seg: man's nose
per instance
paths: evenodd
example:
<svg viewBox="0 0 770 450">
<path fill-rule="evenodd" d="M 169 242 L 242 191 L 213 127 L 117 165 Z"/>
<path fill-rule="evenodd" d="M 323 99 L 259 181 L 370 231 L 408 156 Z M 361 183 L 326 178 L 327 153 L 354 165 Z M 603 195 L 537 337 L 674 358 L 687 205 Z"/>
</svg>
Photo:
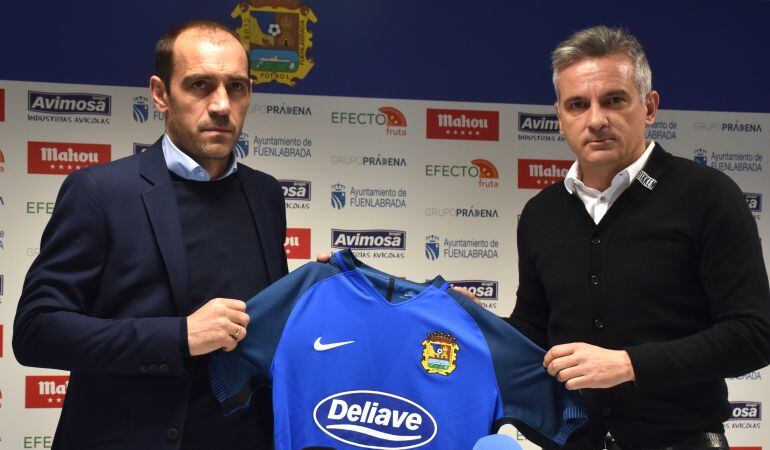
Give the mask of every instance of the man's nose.
<svg viewBox="0 0 770 450">
<path fill-rule="evenodd" d="M 592 130 L 599 130 L 603 128 L 608 125 L 608 120 L 604 110 L 600 105 L 596 104 L 592 104 L 589 109 L 587 113 L 587 127 Z"/>
<path fill-rule="evenodd" d="M 228 92 L 224 85 L 220 84 L 215 90 L 211 92 L 210 97 L 209 106 L 208 104 L 209 111 L 212 115 L 223 116 L 229 115 L 231 110 L 230 100 Z"/>
</svg>

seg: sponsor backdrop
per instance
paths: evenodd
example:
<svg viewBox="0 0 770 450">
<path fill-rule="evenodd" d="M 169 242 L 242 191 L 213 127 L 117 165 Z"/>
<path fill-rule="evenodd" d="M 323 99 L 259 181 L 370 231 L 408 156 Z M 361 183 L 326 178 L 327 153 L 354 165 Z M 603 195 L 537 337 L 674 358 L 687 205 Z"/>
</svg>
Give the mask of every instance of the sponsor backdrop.
<svg viewBox="0 0 770 450">
<path fill-rule="evenodd" d="M 285 246 L 292 269 L 314 258 L 315 252 L 351 248 L 366 262 L 382 270 L 414 280 L 428 280 L 438 274 L 474 292 L 486 308 L 504 317 L 513 309 L 517 283 L 516 228 L 518 216 L 528 198 L 564 177 L 573 157 L 560 135 L 552 107 L 545 104 L 488 103 L 406 99 L 412 95 L 355 97 L 263 92 L 312 79 L 314 66 L 325 62 L 308 57 L 314 24 L 324 20 L 307 7 L 281 13 L 255 2 L 233 11 L 231 16 L 250 26 L 237 29 L 250 48 L 252 75 L 258 83 L 242 134 L 235 151 L 240 162 L 272 174 L 283 183 L 289 228 Z M 9 350 L 13 317 L 27 268 L 38 253 L 40 236 L 54 207 L 57 192 L 66 175 L 82 167 L 104 163 L 143 151 L 163 133 L 163 118 L 154 108 L 145 87 L 0 80 L 0 449 L 49 448 L 67 385 L 66 372 L 20 367 Z M 764 157 L 770 155 L 770 114 L 663 110 L 646 134 L 674 154 L 717 168 L 732 177 L 742 189 L 758 224 L 766 261 L 770 255 L 768 220 L 763 218 L 763 198 L 770 190 Z M 770 439 L 761 406 L 770 402 L 770 372 L 762 370 L 728 381 L 733 414 L 726 424 L 730 440 L 735 447 L 770 448 Z M 518 435 L 525 447 L 535 447 Z"/>
</svg>

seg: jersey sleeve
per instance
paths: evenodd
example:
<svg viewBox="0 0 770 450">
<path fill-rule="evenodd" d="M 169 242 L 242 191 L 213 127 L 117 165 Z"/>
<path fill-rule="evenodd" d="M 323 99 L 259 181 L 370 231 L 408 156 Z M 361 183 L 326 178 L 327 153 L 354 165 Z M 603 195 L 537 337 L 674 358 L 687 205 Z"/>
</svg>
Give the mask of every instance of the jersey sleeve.
<svg viewBox="0 0 770 450">
<path fill-rule="evenodd" d="M 448 293 L 463 307 L 476 323 L 483 334 L 488 346 L 491 356 L 502 404 L 502 415 L 495 421 L 495 429 L 508 422 L 513 425 L 529 440 L 542 447 L 564 446 L 569 435 L 587 421 L 587 411 L 578 392 L 569 391 L 559 382 L 548 374 L 542 363 L 545 355 L 544 351 L 505 321 L 464 296 L 450 289 Z"/>
<path fill-rule="evenodd" d="M 311 262 L 306 264 L 280 279 L 247 301 L 247 312 L 250 318 L 246 336 L 232 352 L 218 351 L 212 354 L 209 364 L 209 374 L 211 389 L 226 415 L 248 406 L 255 388 L 270 377 L 270 367 L 285 326 L 295 305 L 312 286 L 323 279 L 337 274 L 341 271 L 332 264 Z"/>
</svg>

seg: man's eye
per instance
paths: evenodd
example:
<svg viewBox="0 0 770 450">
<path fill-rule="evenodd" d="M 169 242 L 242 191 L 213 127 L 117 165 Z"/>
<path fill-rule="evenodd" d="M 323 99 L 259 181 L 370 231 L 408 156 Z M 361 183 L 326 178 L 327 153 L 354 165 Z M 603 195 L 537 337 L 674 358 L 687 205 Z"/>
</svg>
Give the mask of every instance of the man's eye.
<svg viewBox="0 0 770 450">
<path fill-rule="evenodd" d="M 585 103 L 580 101 L 575 101 L 577 102 L 572 102 L 568 104 L 569 109 L 574 110 L 581 110 L 585 108 Z"/>
<path fill-rule="evenodd" d="M 191 85 L 194 89 L 202 89 L 206 87 L 206 82 L 203 80 L 196 80 L 198 81 L 194 81 Z"/>
<path fill-rule="evenodd" d="M 230 89 L 235 92 L 241 92 L 246 90 L 247 88 L 245 83 L 241 82 L 232 82 L 231 85 Z"/>
</svg>

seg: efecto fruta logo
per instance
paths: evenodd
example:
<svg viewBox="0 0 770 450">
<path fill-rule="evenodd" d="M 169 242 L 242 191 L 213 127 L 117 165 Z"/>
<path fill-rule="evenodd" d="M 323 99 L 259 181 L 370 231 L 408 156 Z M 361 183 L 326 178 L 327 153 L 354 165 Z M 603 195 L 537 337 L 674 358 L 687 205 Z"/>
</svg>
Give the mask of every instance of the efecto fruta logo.
<svg viewBox="0 0 770 450">
<path fill-rule="evenodd" d="M 140 123 L 146 123 L 149 117 L 149 101 L 147 97 L 142 96 L 138 96 L 133 98 L 132 111 L 132 116 L 134 121 Z"/>
<path fill-rule="evenodd" d="M 446 376 L 452 373 L 457 368 L 457 354 L 460 349 L 457 343 L 457 338 L 446 332 L 435 331 L 427 334 L 427 338 L 422 343 L 423 349 L 421 363 L 423 368 L 430 374 L 438 374 Z"/>
<path fill-rule="evenodd" d="M 440 252 L 440 238 L 435 235 L 426 236 L 425 251 L 425 255 L 428 260 L 435 260 L 439 258 Z"/>
<path fill-rule="evenodd" d="M 250 73 L 256 84 L 274 81 L 291 86 L 297 85 L 295 80 L 305 78 L 314 65 L 314 60 L 306 55 L 312 44 L 313 35 L 308 28 L 308 22 L 317 23 L 317 18 L 311 9 L 298 1 L 282 0 L 252 0 L 240 2 L 231 13 L 231 18 L 241 18 L 241 26 L 235 30 L 248 50 L 249 55 Z"/>
<path fill-rule="evenodd" d="M 234 146 L 233 151 L 236 157 L 240 159 L 245 158 L 249 156 L 249 135 L 245 133 L 241 133 L 239 137 Z"/>
<path fill-rule="evenodd" d="M 337 125 L 370 126 L 385 127 L 386 135 L 401 136 L 406 136 L 407 121 L 404 114 L 396 108 L 391 106 L 380 107 L 376 112 L 363 112 L 333 111 L 331 114 L 331 123 Z"/>
<path fill-rule="evenodd" d="M 51 122 L 105 125 L 110 124 L 111 108 L 111 96 L 102 94 L 82 93 L 56 93 L 33 91 L 29 90 L 28 95 L 28 121 L 35 122 Z"/>
<path fill-rule="evenodd" d="M 707 152 L 707 151 L 701 148 L 699 148 L 694 150 L 694 161 L 699 164 L 704 165 L 708 165 Z"/>
<path fill-rule="evenodd" d="M 337 183 L 332 186 L 331 197 L 331 203 L 334 209 L 340 209 L 344 208 L 346 203 L 345 186 L 341 184 Z"/>
<path fill-rule="evenodd" d="M 473 159 L 469 165 L 426 164 L 425 169 L 425 175 L 431 177 L 473 178 L 478 178 L 478 186 L 485 188 L 499 188 L 499 173 L 495 165 L 489 161 L 484 159 Z"/>
<path fill-rule="evenodd" d="M 403 113 L 394 107 L 386 106 L 377 110 L 386 115 L 387 119 L 386 134 L 391 135 L 397 135 L 402 136 L 406 135 L 406 128 L 407 124 L 406 119 Z"/>
</svg>

